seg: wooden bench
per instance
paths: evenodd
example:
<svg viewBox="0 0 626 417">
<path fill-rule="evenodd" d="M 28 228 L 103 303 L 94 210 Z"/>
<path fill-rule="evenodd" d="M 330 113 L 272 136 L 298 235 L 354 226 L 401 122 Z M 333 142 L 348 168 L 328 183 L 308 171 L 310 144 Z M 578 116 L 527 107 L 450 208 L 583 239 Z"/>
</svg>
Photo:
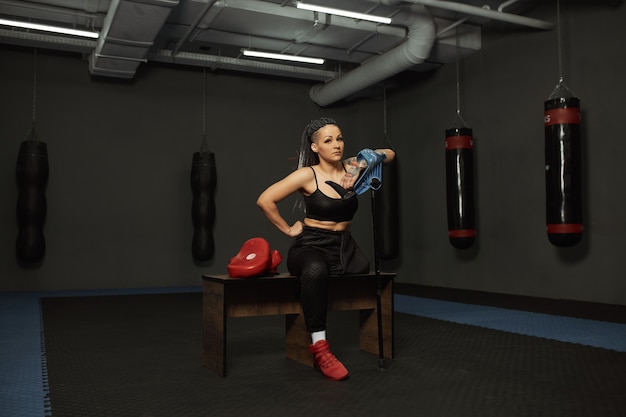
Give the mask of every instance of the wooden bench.
<svg viewBox="0 0 626 417">
<path fill-rule="evenodd" d="M 310 336 L 305 327 L 299 296 L 299 283 L 296 277 L 284 274 L 269 277 L 251 278 L 231 278 L 227 274 L 203 275 L 203 294 L 202 365 L 214 371 L 221 376 L 226 376 L 227 350 L 227 319 L 231 317 L 251 317 L 275 315 L 286 315 L 286 357 L 313 367 L 313 358 L 308 349 L 310 343 Z M 377 296 L 378 287 L 376 273 L 332 276 L 329 297 L 329 311 L 360 311 L 360 349 L 374 354 L 379 355 L 378 333 Z M 393 287 L 394 273 L 380 273 L 383 352 L 385 358 L 393 358 L 394 352 Z"/>
</svg>

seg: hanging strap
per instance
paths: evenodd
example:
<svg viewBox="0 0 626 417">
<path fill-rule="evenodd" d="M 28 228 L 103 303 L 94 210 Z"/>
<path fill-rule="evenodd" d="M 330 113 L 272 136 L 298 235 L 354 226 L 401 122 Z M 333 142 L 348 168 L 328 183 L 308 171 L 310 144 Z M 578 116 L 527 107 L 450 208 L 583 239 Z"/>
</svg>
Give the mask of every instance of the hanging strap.
<svg viewBox="0 0 626 417">
<path fill-rule="evenodd" d="M 206 138 L 206 67 L 203 71 L 203 124 L 202 139 L 200 149 L 200 153 L 203 158 L 205 153 L 207 155 L 211 152 Z"/>
<path fill-rule="evenodd" d="M 33 68 L 33 88 L 32 111 L 32 115 L 31 126 L 26 136 L 25 141 L 29 141 L 38 142 L 38 138 L 35 127 L 36 117 L 36 107 L 37 85 L 37 50 L 35 47 L 34 51 Z"/>
</svg>

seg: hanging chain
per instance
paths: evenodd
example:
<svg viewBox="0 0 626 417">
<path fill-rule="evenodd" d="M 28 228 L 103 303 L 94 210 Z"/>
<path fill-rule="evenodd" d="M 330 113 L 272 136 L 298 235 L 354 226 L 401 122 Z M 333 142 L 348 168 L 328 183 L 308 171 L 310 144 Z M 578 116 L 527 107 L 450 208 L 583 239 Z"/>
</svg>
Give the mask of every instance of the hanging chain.
<svg viewBox="0 0 626 417">
<path fill-rule="evenodd" d="M 203 142 L 206 138 L 206 68 L 204 68 L 203 71 L 203 130 L 202 132 Z"/>
<path fill-rule="evenodd" d="M 389 138 L 387 132 L 387 93 L 386 95 L 387 90 L 386 85 L 383 89 L 383 136 L 380 143 L 382 147 L 387 147 L 394 148 L 393 144 Z"/>
<path fill-rule="evenodd" d="M 203 110 L 202 115 L 203 113 L 203 118 L 202 139 L 201 146 L 200 153 L 206 152 L 206 153 L 210 152 L 206 139 L 206 67 L 203 70 Z"/>
<path fill-rule="evenodd" d="M 32 106 L 33 104 L 32 111 L 32 123 L 33 127 L 35 125 L 36 115 L 36 100 L 37 78 L 37 49 L 34 49 L 34 57 L 33 62 L 34 60 L 33 69 L 33 95 Z"/>
<path fill-rule="evenodd" d="M 387 137 L 387 112 L 386 87 L 384 87 L 383 90 L 383 132 L 385 137 Z"/>
<path fill-rule="evenodd" d="M 458 27 L 455 27 L 455 39 L 456 71 L 456 111 L 459 116 L 461 111 L 460 108 L 461 104 L 460 103 L 460 84 L 459 53 L 459 40 Z"/>
<path fill-rule="evenodd" d="M 33 68 L 33 88 L 32 111 L 32 116 L 31 125 L 29 130 L 26 136 L 26 141 L 37 141 L 37 137 L 35 129 L 36 117 L 36 108 L 37 86 L 37 50 L 35 47 L 34 51 Z"/>
<path fill-rule="evenodd" d="M 559 79 L 563 82 L 562 61 L 562 53 L 561 32 L 560 9 L 560 1 L 556 0 L 557 12 L 557 34 L 558 56 L 558 63 Z"/>
</svg>

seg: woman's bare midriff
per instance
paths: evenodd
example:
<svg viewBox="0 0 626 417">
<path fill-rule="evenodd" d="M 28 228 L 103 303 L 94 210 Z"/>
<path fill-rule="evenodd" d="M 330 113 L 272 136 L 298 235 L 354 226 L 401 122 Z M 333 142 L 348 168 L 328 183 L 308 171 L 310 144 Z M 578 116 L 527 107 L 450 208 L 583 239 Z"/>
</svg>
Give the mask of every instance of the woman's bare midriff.
<svg viewBox="0 0 626 417">
<path fill-rule="evenodd" d="M 338 222 L 328 221 L 322 221 L 309 218 L 305 218 L 303 222 L 306 226 L 318 228 L 331 231 L 344 231 L 349 230 L 351 225 L 351 221 Z"/>
</svg>

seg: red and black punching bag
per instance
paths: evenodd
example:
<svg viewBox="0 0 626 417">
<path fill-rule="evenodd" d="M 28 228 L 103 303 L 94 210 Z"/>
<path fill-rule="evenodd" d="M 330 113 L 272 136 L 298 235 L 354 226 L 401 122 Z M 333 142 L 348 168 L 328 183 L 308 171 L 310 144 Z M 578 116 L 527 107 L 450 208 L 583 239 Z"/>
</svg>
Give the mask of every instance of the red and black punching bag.
<svg viewBox="0 0 626 417">
<path fill-rule="evenodd" d="M 191 184 L 193 196 L 192 207 L 192 219 L 194 230 L 192 242 L 192 255 L 195 260 L 200 261 L 209 261 L 214 255 L 215 244 L 213 234 L 213 228 L 215 217 L 215 201 L 214 197 L 217 180 L 216 173 L 215 157 L 214 153 L 201 151 L 193 154 L 191 176 Z"/>
<path fill-rule="evenodd" d="M 582 205 L 582 166 L 580 99 L 569 94 L 560 94 L 559 98 L 552 95 L 544 104 L 545 164 L 546 206 L 546 227 L 549 241 L 556 246 L 565 247 L 574 245 L 581 240 L 583 228 Z M 560 88 L 561 93 L 566 88 Z"/>
<path fill-rule="evenodd" d="M 380 189 L 376 191 L 376 196 L 374 200 L 374 209 L 377 214 L 375 219 L 374 226 L 377 239 L 377 253 L 379 258 L 385 260 L 392 260 L 399 256 L 399 195 L 398 162 L 396 157 L 391 161 L 383 164 L 382 175 L 382 185 Z"/>
<path fill-rule="evenodd" d="M 446 130 L 445 150 L 446 156 L 446 185 L 447 205 L 448 235 L 451 245 L 458 249 L 467 249 L 473 245 L 476 236 L 474 213 L 474 178 L 473 155 L 473 142 L 472 129 L 467 127 L 455 127 Z"/>
<path fill-rule="evenodd" d="M 22 142 L 19 151 L 16 169 L 16 176 L 18 188 L 17 211 L 18 234 L 16 242 L 16 256 L 19 264 L 37 264 L 44 258 L 46 247 L 45 237 L 43 231 L 47 209 L 47 204 L 45 192 L 49 174 L 49 168 L 47 148 L 47 143 L 35 140 L 27 140 Z"/>
</svg>

